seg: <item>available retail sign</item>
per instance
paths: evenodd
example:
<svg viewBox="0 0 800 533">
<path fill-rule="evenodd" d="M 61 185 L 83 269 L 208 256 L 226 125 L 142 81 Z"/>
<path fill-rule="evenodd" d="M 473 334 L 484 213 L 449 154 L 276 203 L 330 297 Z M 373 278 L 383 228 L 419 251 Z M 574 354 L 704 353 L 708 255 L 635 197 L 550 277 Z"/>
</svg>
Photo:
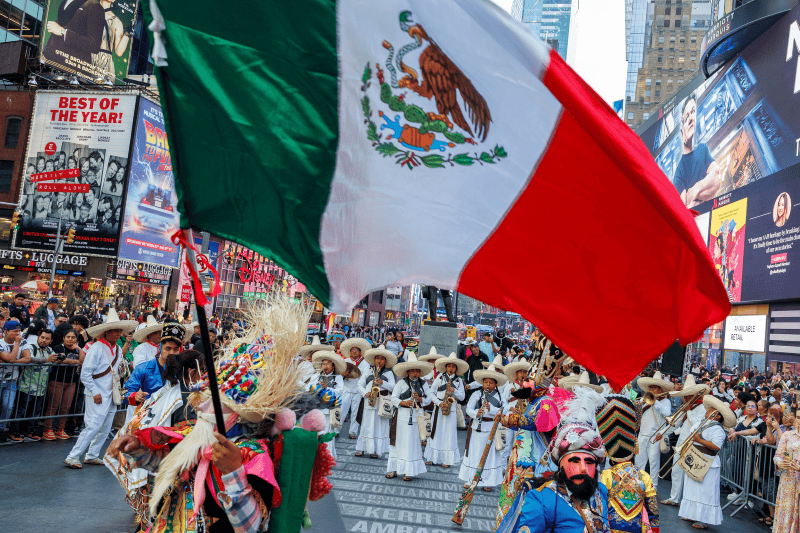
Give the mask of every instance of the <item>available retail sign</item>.
<svg viewBox="0 0 800 533">
<path fill-rule="evenodd" d="M 763 352 L 765 344 L 767 319 L 767 315 L 758 315 L 754 316 L 729 316 L 725 322 L 725 334 L 724 349 L 749 352 Z"/>
</svg>

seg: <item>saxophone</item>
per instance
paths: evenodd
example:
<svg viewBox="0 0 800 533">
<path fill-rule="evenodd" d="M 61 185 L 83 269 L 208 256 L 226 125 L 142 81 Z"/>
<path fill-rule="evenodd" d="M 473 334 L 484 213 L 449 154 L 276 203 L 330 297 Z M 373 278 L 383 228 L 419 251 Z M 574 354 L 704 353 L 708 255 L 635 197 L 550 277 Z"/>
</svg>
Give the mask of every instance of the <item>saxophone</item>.
<svg viewBox="0 0 800 533">
<path fill-rule="evenodd" d="M 450 414 L 452 406 L 455 402 L 455 400 L 450 392 L 446 391 L 445 395 L 440 406 L 440 409 L 443 416 L 447 416 Z M 452 388 L 452 381 L 450 378 L 449 374 L 445 376 L 448 382 L 447 388 Z"/>
<path fill-rule="evenodd" d="M 377 385 L 373 385 L 370 393 L 366 394 L 368 399 L 370 407 L 376 407 L 377 399 L 379 395 L 380 389 Z M 373 384 L 376 382 L 379 377 L 379 371 L 376 365 L 374 368 L 373 380 Z"/>
</svg>

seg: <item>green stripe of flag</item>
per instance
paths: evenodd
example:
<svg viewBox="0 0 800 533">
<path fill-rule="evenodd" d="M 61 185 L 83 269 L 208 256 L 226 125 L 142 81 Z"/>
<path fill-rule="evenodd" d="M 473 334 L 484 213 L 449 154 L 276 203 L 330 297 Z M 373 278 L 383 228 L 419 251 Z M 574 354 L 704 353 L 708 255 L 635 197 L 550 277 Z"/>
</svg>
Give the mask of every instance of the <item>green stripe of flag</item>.
<svg viewBox="0 0 800 533">
<path fill-rule="evenodd" d="M 336 4 L 334 0 L 306 0 L 302 2 L 253 2 L 234 4 L 227 2 L 200 0 L 190 3 L 162 0 L 157 3 L 166 24 L 164 36 L 169 65 L 156 71 L 175 170 L 175 177 L 182 227 L 196 227 L 238 242 L 275 261 L 307 285 L 309 291 L 327 305 L 330 292 L 319 244 L 320 222 L 329 195 L 338 138 L 337 95 Z M 143 2 L 147 24 L 153 20 L 147 0 Z"/>
</svg>

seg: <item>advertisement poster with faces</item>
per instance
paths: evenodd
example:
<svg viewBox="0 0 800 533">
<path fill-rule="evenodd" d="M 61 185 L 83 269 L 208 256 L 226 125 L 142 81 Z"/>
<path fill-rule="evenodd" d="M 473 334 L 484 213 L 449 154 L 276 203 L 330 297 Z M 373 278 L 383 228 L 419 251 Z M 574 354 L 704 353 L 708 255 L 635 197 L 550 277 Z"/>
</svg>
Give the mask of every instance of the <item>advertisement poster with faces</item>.
<svg viewBox="0 0 800 533">
<path fill-rule="evenodd" d="M 179 229 L 179 216 L 171 160 L 162 111 L 160 106 L 146 99 L 141 98 L 136 123 L 136 131 L 130 166 L 130 173 L 124 219 L 120 240 L 119 257 L 130 260 L 175 268 L 179 266 L 180 247 L 172 243 L 171 236 Z"/>
<path fill-rule="evenodd" d="M 20 222 L 14 236 L 14 248 L 38 251 L 53 251 L 60 221 L 63 235 L 72 227 L 77 231 L 73 245 L 64 243 L 64 252 L 69 253 L 113 257 L 117 255 L 128 169 L 131 138 L 137 96 L 124 94 L 79 92 L 37 92 L 19 205 Z M 78 176 L 40 182 L 30 176 L 59 170 L 73 170 Z M 85 192 L 47 191 L 55 186 L 62 189 L 65 184 L 80 184 Z"/>
</svg>

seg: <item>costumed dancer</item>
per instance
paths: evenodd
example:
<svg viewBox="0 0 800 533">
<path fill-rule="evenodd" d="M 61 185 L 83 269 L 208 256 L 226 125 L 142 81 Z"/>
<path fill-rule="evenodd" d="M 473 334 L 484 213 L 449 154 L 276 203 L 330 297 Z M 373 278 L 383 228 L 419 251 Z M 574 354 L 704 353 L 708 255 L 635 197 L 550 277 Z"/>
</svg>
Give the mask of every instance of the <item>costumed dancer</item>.
<svg viewBox="0 0 800 533">
<path fill-rule="evenodd" d="M 641 390 L 645 392 L 645 397 L 638 399 L 637 408 L 641 410 L 640 429 L 638 440 L 638 453 L 635 459 L 636 466 L 643 471 L 649 462 L 649 471 L 657 474 L 652 477 L 653 486 L 657 489 L 658 483 L 658 473 L 660 469 L 660 442 L 651 442 L 657 430 L 664 423 L 664 417 L 671 415 L 671 408 L 670 401 L 665 397 L 667 392 L 674 390 L 674 384 L 667 380 L 663 379 L 661 373 L 657 371 L 652 378 L 644 377 L 638 379 L 637 384 Z M 651 396 L 652 406 L 645 400 Z"/>
<path fill-rule="evenodd" d="M 350 423 L 348 433 L 350 439 L 357 439 L 360 428 L 359 424 L 356 420 L 360 405 L 363 400 L 358 388 L 359 379 L 369 371 L 369 365 L 363 357 L 367 350 L 371 348 L 369 342 L 362 338 L 354 337 L 341 342 L 340 349 L 341 355 L 346 358 L 346 362 L 355 366 L 359 372 L 351 371 L 344 379 L 344 390 L 342 396 L 342 423 L 349 417 Z"/>
<path fill-rule="evenodd" d="M 599 482 L 600 475 L 598 465 L 605 461 L 605 451 L 602 438 L 597 429 L 595 414 L 597 406 L 602 405 L 602 397 L 584 387 L 578 387 L 576 399 L 572 400 L 562 417 L 554 437 L 549 446 L 549 454 L 559 467 L 555 479 L 543 482 L 540 478 L 524 481 L 511 507 L 498 528 L 499 533 L 523 532 L 528 533 L 544 533 L 557 531 L 561 533 L 610 533 L 608 513 L 608 495 L 606 487 Z"/>
<path fill-rule="evenodd" d="M 502 369 L 508 381 L 504 388 L 505 392 L 504 398 L 507 404 L 504 414 L 509 415 L 512 411 L 520 412 L 524 409 L 525 399 L 514 397 L 511 393 L 522 389 L 531 367 L 531 364 L 524 360 L 511 363 Z M 512 450 L 517 436 L 518 428 L 511 428 L 507 427 L 504 429 L 498 429 L 506 432 L 506 444 L 501 458 L 504 465 L 508 465 Z M 508 467 L 513 469 L 513 466 Z"/>
<path fill-rule="evenodd" d="M 377 410 L 379 397 L 385 397 L 391 394 L 395 386 L 395 375 L 389 370 L 398 362 L 395 354 L 381 346 L 367 350 L 364 357 L 371 368 L 359 378 L 358 389 L 364 400 L 358 413 L 357 420 L 360 425 L 359 437 L 356 444 L 356 451 L 355 456 L 359 457 L 367 453 L 372 458 L 377 458 L 389 451 L 389 419 L 378 416 Z"/>
<path fill-rule="evenodd" d="M 126 402 L 128 406 L 125 424 L 129 423 L 133 417 L 136 407 L 142 404 L 147 397 L 161 388 L 164 384 L 163 371 L 167 360 L 169 356 L 180 353 L 186 333 L 185 327 L 177 322 L 168 322 L 162 325 L 157 323 L 159 329 L 157 333 L 151 332 L 147 337 L 148 343 L 138 345 L 137 350 L 143 346 L 150 346 L 151 339 L 159 338 L 160 342 L 156 349 L 156 356 L 136 366 L 133 372 L 124 385 Z M 145 332 L 150 328 L 145 328 L 134 333 L 134 340 L 141 332 Z M 138 337 L 144 340 L 143 334 Z"/>
<path fill-rule="evenodd" d="M 720 501 L 721 462 L 718 455 L 727 437 L 726 429 L 736 426 L 736 417 L 728 405 L 712 395 L 706 395 L 703 399 L 703 404 L 706 410 L 706 416 L 702 422 L 704 429 L 698 426 L 693 429 L 699 430 L 695 435 L 692 442 L 685 445 L 692 445 L 701 453 L 707 456 L 713 456 L 710 467 L 700 483 L 688 475 L 684 476 L 684 485 L 683 496 L 678 514 L 683 520 L 694 521 L 693 527 L 697 529 L 707 529 L 708 525 L 718 525 L 722 523 L 723 517 Z"/>
<path fill-rule="evenodd" d="M 702 393 L 688 409 L 688 413 L 684 416 L 668 431 L 664 433 L 663 438 L 665 442 L 669 443 L 669 435 L 675 431 L 680 431 L 676 446 L 678 450 L 691 434 L 692 428 L 696 428 L 705 417 L 706 410 L 703 404 L 703 396 L 710 392 L 710 387 L 702 384 L 696 384 L 694 375 L 688 373 L 682 390 L 670 392 L 670 397 L 681 397 L 684 403 L 689 402 L 697 393 Z M 671 472 L 671 489 L 669 498 L 660 502 L 666 505 L 679 506 L 682 499 L 683 488 L 685 473 L 677 464 L 679 456 L 676 452 L 673 456 L 673 466 Z M 668 445 L 661 448 L 668 448 Z"/>
<path fill-rule="evenodd" d="M 498 388 L 507 382 L 505 375 L 497 371 L 493 364 L 485 370 L 474 371 L 473 375 L 475 380 L 483 384 L 483 388 L 472 393 L 466 407 L 466 413 L 471 419 L 466 439 L 465 453 L 458 477 L 467 484 L 463 487 L 467 489 L 476 472 L 492 428 L 495 415 L 502 413 L 506 406 L 504 399 Z M 487 456 L 478 485 L 486 492 L 492 492 L 492 487 L 502 484 L 504 466 L 502 462 L 501 453 L 492 445 Z"/>
<path fill-rule="evenodd" d="M 457 407 L 456 403 L 465 400 L 465 389 L 463 380 L 459 376 L 467 373 L 469 369 L 468 363 L 458 358 L 455 353 L 451 353 L 449 357 L 441 357 L 437 359 L 434 365 L 439 374 L 434 380 L 430 390 L 429 399 L 435 407 L 433 416 L 431 434 L 424 455 L 426 465 L 439 464 L 445 468 L 458 463 L 461 459 L 457 437 L 458 427 Z"/>
<path fill-rule="evenodd" d="M 324 388 L 332 391 L 337 395 L 341 395 L 344 388 L 344 381 L 341 374 L 346 370 L 347 366 L 346 362 L 335 352 L 331 345 L 331 350 L 320 350 L 315 352 L 312 356 L 312 363 L 321 365 L 321 369 L 317 378 L 317 382 Z M 325 418 L 325 428 L 319 433 L 322 435 L 330 433 L 336 433 L 331 426 L 331 417 L 334 414 L 332 409 L 325 408 L 320 410 Z M 337 458 L 335 447 L 335 437 L 327 442 L 328 449 L 334 459 Z"/>
<path fill-rule="evenodd" d="M 122 403 L 118 373 L 123 360 L 123 352 L 116 343 L 120 336 L 133 330 L 138 322 L 131 320 L 120 320 L 113 306 L 108 313 L 106 322 L 87 329 L 87 333 L 95 340 L 84 359 L 80 378 L 85 387 L 85 401 L 84 428 L 80 434 L 76 443 L 64 462 L 69 468 L 82 469 L 81 456 L 86 453 L 85 460 L 86 464 L 103 465 L 100 454 L 103 445 L 109 434 L 117 407 Z"/>
<path fill-rule="evenodd" d="M 597 415 L 598 428 L 603 440 L 610 466 L 602 471 L 600 480 L 608 490 L 609 514 L 609 522 L 612 532 L 626 533 L 659 532 L 659 513 L 657 495 L 650 476 L 638 468 L 631 462 L 635 455 L 636 435 L 638 424 L 636 407 L 627 396 L 620 394 L 606 395 L 607 402 Z"/>
<path fill-rule="evenodd" d="M 150 427 L 117 438 L 109 447 L 108 455 L 121 457 L 130 468 L 143 468 L 157 472 L 148 504 L 148 515 L 142 525 L 150 533 L 181 531 L 231 531 L 251 533 L 266 531 L 298 531 L 307 524 L 306 500 L 316 500 L 328 493 L 332 485 L 325 478 L 334 462 L 317 431 L 325 427 L 322 415 L 316 407 L 322 399 L 333 403 L 337 398 L 314 384 L 312 393 L 298 386 L 304 371 L 296 355 L 302 343 L 310 309 L 294 304 L 286 297 L 277 297 L 262 309 L 256 309 L 237 345 L 231 344 L 221 352 L 216 375 L 226 428 L 215 428 L 215 418 L 211 404 L 207 377 L 190 387 L 195 392 L 188 401 L 196 408 L 196 423 L 183 423 L 173 427 Z M 294 427 L 299 418 L 301 427 Z"/>
<path fill-rule="evenodd" d="M 391 400 L 395 410 L 390 423 L 390 444 L 386 478 L 393 478 L 401 474 L 404 481 L 410 481 L 412 477 L 421 475 L 427 471 L 422 454 L 422 438 L 421 433 L 425 431 L 424 427 L 420 429 L 417 417 L 422 416 L 422 408 L 430 403 L 429 395 L 430 391 L 427 383 L 420 376 L 432 372 L 433 364 L 416 360 L 416 354 L 410 353 L 406 362 L 395 365 L 392 370 L 399 379 L 392 392 Z"/>
</svg>

